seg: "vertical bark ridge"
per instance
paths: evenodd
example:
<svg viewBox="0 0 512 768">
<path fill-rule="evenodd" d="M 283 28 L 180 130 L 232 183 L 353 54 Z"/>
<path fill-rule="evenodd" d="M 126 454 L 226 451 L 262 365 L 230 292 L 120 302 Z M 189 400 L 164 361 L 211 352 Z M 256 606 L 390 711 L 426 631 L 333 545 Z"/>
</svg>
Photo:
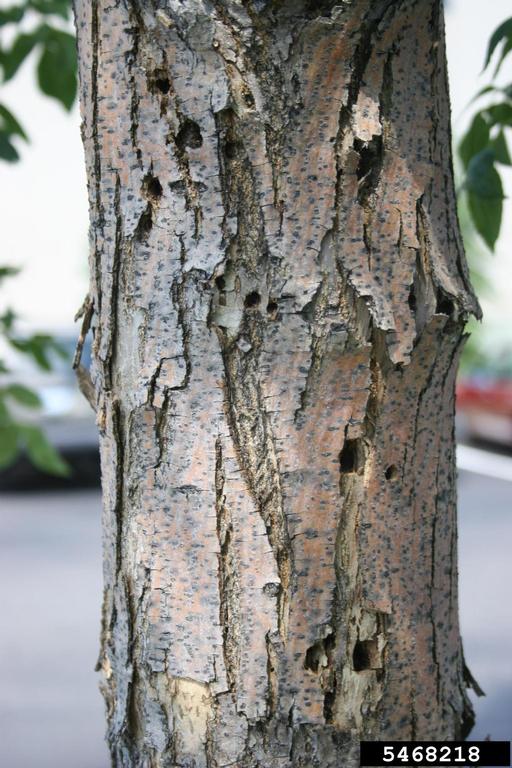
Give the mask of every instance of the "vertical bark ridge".
<svg viewBox="0 0 512 768">
<path fill-rule="evenodd" d="M 100 660 L 113 765 L 125 768 L 177 766 L 192 768 L 329 768 L 356 765 L 358 738 L 453 739 L 471 719 L 457 617 L 453 424 L 454 375 L 466 317 L 479 310 L 468 283 L 455 212 L 441 6 L 439 0 L 354 0 L 346 4 L 236 0 L 76 2 L 83 124 L 91 216 L 92 379 L 96 394 L 102 454 L 105 595 Z"/>
</svg>

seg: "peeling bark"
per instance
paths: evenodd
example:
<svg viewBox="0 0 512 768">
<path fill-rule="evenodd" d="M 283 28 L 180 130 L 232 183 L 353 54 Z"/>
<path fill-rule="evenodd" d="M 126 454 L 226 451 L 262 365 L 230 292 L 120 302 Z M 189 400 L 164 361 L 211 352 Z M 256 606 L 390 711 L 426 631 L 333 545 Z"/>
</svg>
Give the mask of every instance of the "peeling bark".
<svg viewBox="0 0 512 768">
<path fill-rule="evenodd" d="M 471 721 L 457 613 L 455 467 L 453 426 L 454 380 L 466 316 L 480 312 L 468 281 L 456 216 L 452 175 L 442 13 L 440 0 L 351 0 L 346 3 L 256 0 L 75 0 L 85 153 L 88 172 L 91 225 L 91 282 L 80 346 L 90 326 L 94 337 L 88 396 L 96 408 L 101 440 L 104 510 L 104 602 L 100 660 L 113 765 L 119 768 L 178 766 L 193 768 L 330 768 L 357 765 L 359 738 L 448 739 L 460 736 Z"/>
</svg>

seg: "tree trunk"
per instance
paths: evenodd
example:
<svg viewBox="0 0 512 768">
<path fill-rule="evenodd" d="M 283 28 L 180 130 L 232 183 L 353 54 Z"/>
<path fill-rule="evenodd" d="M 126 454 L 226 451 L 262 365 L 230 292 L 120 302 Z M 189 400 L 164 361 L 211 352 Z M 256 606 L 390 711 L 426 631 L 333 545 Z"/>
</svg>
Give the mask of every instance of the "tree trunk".
<svg viewBox="0 0 512 768">
<path fill-rule="evenodd" d="M 91 300 L 83 328 L 92 320 L 94 358 L 91 373 L 100 428 L 104 503 L 104 609 L 100 661 L 114 767 L 331 768 L 358 764 L 358 739 L 449 739 L 462 736 L 472 720 L 457 615 L 454 381 L 466 316 L 479 311 L 469 284 L 457 222 L 452 172 L 441 0 L 209 0 L 76 0 L 84 138 L 91 212 Z"/>
</svg>

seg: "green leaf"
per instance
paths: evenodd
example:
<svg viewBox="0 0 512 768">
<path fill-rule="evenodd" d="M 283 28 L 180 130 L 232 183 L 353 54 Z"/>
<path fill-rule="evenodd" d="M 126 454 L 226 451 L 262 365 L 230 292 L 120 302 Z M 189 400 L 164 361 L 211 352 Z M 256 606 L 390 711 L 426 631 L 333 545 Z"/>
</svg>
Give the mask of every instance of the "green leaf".
<svg viewBox="0 0 512 768">
<path fill-rule="evenodd" d="M 36 363 L 42 370 L 49 371 L 51 370 L 51 362 L 48 356 L 46 340 L 50 338 L 37 335 L 26 339 L 12 338 L 9 340 L 12 346 L 19 351 L 32 357 Z"/>
<path fill-rule="evenodd" d="M 468 204 L 470 213 L 476 229 L 490 249 L 493 251 L 501 228 L 503 201 L 503 189 L 500 176 L 494 165 L 494 152 L 492 148 L 487 148 L 471 159 L 467 171 L 465 185 L 468 195 Z"/>
<path fill-rule="evenodd" d="M 459 154 L 466 169 L 472 158 L 483 150 L 488 146 L 490 137 L 490 128 L 482 113 L 478 113 L 474 118 L 469 128 L 459 146 Z"/>
<path fill-rule="evenodd" d="M 508 100 L 512 99 L 512 84 L 507 84 L 509 85 L 503 87 L 494 85 L 489 85 L 485 86 L 478 91 L 469 103 L 471 104 L 483 96 L 491 93 L 502 94 L 506 96 Z"/>
<path fill-rule="evenodd" d="M 491 251 L 493 251 L 501 229 L 502 211 L 502 201 L 485 198 L 468 192 L 468 205 L 475 228 Z"/>
<path fill-rule="evenodd" d="M 69 476 L 70 472 L 70 468 L 54 447 L 47 439 L 41 429 L 31 426 L 22 425 L 20 427 L 23 437 L 27 454 L 32 463 L 39 469 L 45 472 L 59 476 Z"/>
<path fill-rule="evenodd" d="M 77 80 L 76 73 L 77 63 L 75 38 L 68 33 L 48 27 L 43 50 L 37 69 L 39 86 L 46 95 L 53 97 L 60 101 L 67 110 L 71 109 L 75 100 L 77 88 Z"/>
<path fill-rule="evenodd" d="M 4 73 L 4 82 L 9 81 L 16 73 L 21 65 L 34 48 L 41 40 L 41 28 L 37 28 L 34 32 L 21 34 L 17 36 L 11 48 L 7 51 L 3 51 L 1 61 L 2 66 Z"/>
<path fill-rule="evenodd" d="M 512 38 L 509 38 L 505 44 L 503 48 L 495 69 L 493 77 L 496 77 L 500 70 L 503 62 L 506 57 L 512 49 Z"/>
<path fill-rule="evenodd" d="M 32 357 L 36 363 L 42 370 L 49 371 L 52 369 L 52 365 L 51 352 L 55 353 L 64 359 L 69 359 L 68 352 L 50 336 L 45 334 L 36 334 L 27 338 L 22 338 L 10 337 L 8 340 L 13 347 L 19 351 Z"/>
<path fill-rule="evenodd" d="M 502 102 L 504 103 L 492 105 L 484 110 L 483 111 L 492 125 L 512 126 L 512 105 Z"/>
<path fill-rule="evenodd" d="M 24 130 L 18 121 L 14 116 L 4 105 L 0 104 L 0 129 L 11 135 L 17 135 L 28 141 L 28 138 Z"/>
<path fill-rule="evenodd" d="M 493 85 L 487 85 L 480 89 L 471 100 L 469 103 L 471 104 L 472 103 L 482 96 L 492 92 L 498 91 L 501 90 L 497 87 Z"/>
<path fill-rule="evenodd" d="M 42 14 L 49 15 L 57 15 L 65 19 L 69 19 L 70 9 L 70 4 L 69 0 L 29 0 L 28 6 Z"/>
<path fill-rule="evenodd" d="M 16 319 L 16 315 L 11 309 L 7 309 L 0 317 L 0 321 L 1 331 L 5 334 L 10 332 Z"/>
<path fill-rule="evenodd" d="M 487 67 L 497 46 L 504 40 L 508 41 L 512 36 L 512 18 L 510 18 L 505 21 L 495 30 L 490 39 L 485 60 L 484 69 Z M 502 54 L 501 61 L 503 57 L 503 52 Z"/>
<path fill-rule="evenodd" d="M 19 403 L 27 407 L 36 408 L 41 406 L 41 401 L 38 395 L 32 390 L 20 384 L 12 384 L 4 388 L 4 393 L 9 397 L 15 400 Z"/>
<path fill-rule="evenodd" d="M 502 200 L 504 196 L 501 179 L 494 166 L 494 150 L 490 147 L 485 149 L 473 157 L 468 166 L 465 184 L 466 188 L 474 194 L 487 199 L 496 200 Z"/>
<path fill-rule="evenodd" d="M 23 18 L 26 8 L 23 6 L 14 6 L 0 11 L 0 27 L 5 25 L 9 23 L 18 23 Z"/>
<path fill-rule="evenodd" d="M 0 281 L 6 278 L 17 275 L 20 271 L 20 269 L 16 267 L 8 266 L 0 266 Z"/>
<path fill-rule="evenodd" d="M 5 424 L 0 426 L 0 468 L 5 468 L 13 463 L 19 453 L 19 430 L 16 424 Z"/>
<path fill-rule="evenodd" d="M 506 165 L 512 165 L 512 160 L 510 155 L 506 138 L 503 130 L 501 130 L 491 144 L 494 154 L 495 160 L 500 163 Z"/>
<path fill-rule="evenodd" d="M 13 145 L 10 140 L 10 135 L 0 130 L 0 158 L 9 162 L 14 162 L 19 159 L 19 155 L 16 149 Z"/>
<path fill-rule="evenodd" d="M 5 402 L 2 391 L 0 389 L 0 426 L 6 426 L 12 424 L 12 420 L 10 416 L 9 411 Z"/>
</svg>

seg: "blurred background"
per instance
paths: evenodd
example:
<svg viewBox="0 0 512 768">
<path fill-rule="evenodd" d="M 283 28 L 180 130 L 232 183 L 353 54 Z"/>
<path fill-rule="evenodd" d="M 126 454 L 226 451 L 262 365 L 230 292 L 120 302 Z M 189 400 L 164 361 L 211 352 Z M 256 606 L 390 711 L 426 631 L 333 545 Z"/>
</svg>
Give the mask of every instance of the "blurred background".
<svg viewBox="0 0 512 768">
<path fill-rule="evenodd" d="M 13 401 L 10 407 L 23 425 L 24 454 L 14 460 L 9 447 L 0 452 L 0 540 L 0 764 L 10 768 L 106 768 L 109 762 L 103 741 L 104 713 L 94 668 L 98 646 L 102 586 L 99 476 L 96 432 L 92 413 L 76 386 L 70 362 L 78 330 L 72 321 L 87 292 L 87 198 L 78 109 L 69 94 L 52 99 L 39 63 L 36 49 L 22 61 L 15 75 L 0 87 L 0 98 L 31 137 L 29 143 L 14 143 L 21 157 L 18 162 L 0 162 L 2 226 L 0 230 L 0 278 L 4 264 L 21 270 L 0 282 L 0 311 L 5 333 L 0 333 L 0 357 L 8 370 L 0 372 L 0 382 Z M 512 208 L 506 196 L 512 189 L 512 172 L 505 156 L 498 168 L 505 195 L 499 237 L 492 252 L 496 233 L 475 221 L 471 192 L 461 195 L 460 215 L 468 254 L 484 313 L 484 323 L 473 325 L 458 384 L 458 434 L 461 619 L 467 665 L 487 695 L 474 701 L 478 720 L 470 738 L 512 739 L 512 666 L 509 659 L 512 622 L 508 585 L 512 580 L 509 555 L 512 530 Z M 469 105 L 477 92 L 492 82 L 505 88 L 512 81 L 512 55 L 493 82 L 492 69 L 482 70 L 491 33 L 512 14 L 510 0 L 449 0 L 446 4 L 447 40 L 455 145 L 466 136 L 479 109 L 492 102 L 494 93 L 483 94 L 481 103 Z M 468 152 L 455 166 L 461 190 L 470 176 Z M 58 9 L 67 2 L 57 0 L 56 30 L 73 30 Z M 8 342 L 14 325 L 9 310 L 15 310 L 18 347 Z M 12 5 L 0 0 L 0 26 Z M 13 43 L 6 25 L 2 46 Z M 510 115 L 499 125 L 512 126 Z M 469 139 L 474 143 L 478 124 Z"/>
</svg>

